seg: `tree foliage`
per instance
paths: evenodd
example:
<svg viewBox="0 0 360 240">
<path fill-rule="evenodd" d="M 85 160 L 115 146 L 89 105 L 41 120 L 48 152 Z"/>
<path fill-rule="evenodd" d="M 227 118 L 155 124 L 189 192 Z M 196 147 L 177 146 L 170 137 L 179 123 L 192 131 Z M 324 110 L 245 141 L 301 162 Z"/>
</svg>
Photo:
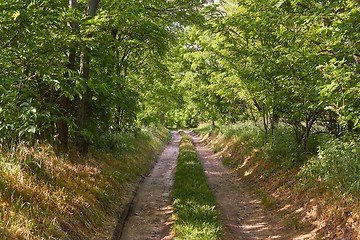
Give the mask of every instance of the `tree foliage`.
<svg viewBox="0 0 360 240">
<path fill-rule="evenodd" d="M 59 0 L 51 1 L 23 1 L 7 0 L 0 3 L 0 81 L 0 132 L 2 141 L 7 143 L 46 141 L 67 147 L 67 141 L 73 141 L 77 135 L 85 145 L 92 142 L 100 133 L 112 131 L 127 131 L 137 129 L 143 111 L 153 108 L 160 95 L 168 96 L 166 89 L 170 87 L 171 77 L 165 65 L 167 52 L 177 41 L 177 36 L 181 31 L 182 26 L 201 20 L 200 11 L 205 1 L 184 0 L 180 1 L 135 1 L 81 0 L 68 2 Z M 86 146 L 82 152 L 86 153 Z"/>
<path fill-rule="evenodd" d="M 282 0 L 260 1 L 247 0 L 241 1 L 231 0 L 216 2 L 198 0 L 164 1 L 146 1 L 72 0 L 70 7 L 66 1 L 23 1 L 7 0 L 0 3 L 0 67 L 0 132 L 2 141 L 7 143 L 46 141 L 59 145 L 66 149 L 68 141 L 73 142 L 77 138 L 87 145 L 103 132 L 136 130 L 141 125 L 162 124 L 170 127 L 193 126 L 204 120 L 226 123 L 249 119 L 262 124 L 267 136 L 272 133 L 280 120 L 293 127 L 297 141 L 307 147 L 309 135 L 315 126 L 338 136 L 345 131 L 358 131 L 360 125 L 359 72 L 359 5 L 353 0 L 322 1 Z"/>
<path fill-rule="evenodd" d="M 359 8 L 356 2 L 344 0 L 334 1 L 292 1 L 286 0 L 256 1 L 249 0 L 245 1 L 224 1 L 217 6 L 218 15 L 208 16 L 205 26 L 194 26 L 187 29 L 182 48 L 182 56 L 180 60 L 183 65 L 182 83 L 192 90 L 191 94 L 199 109 L 209 113 L 212 120 L 233 121 L 248 119 L 261 122 L 267 134 L 273 131 L 279 120 L 293 126 L 297 141 L 307 148 L 309 135 L 315 124 L 337 135 L 347 130 L 354 131 L 360 127 L 359 116 L 359 95 L 358 70 L 360 61 L 358 55 L 358 30 Z"/>
</svg>

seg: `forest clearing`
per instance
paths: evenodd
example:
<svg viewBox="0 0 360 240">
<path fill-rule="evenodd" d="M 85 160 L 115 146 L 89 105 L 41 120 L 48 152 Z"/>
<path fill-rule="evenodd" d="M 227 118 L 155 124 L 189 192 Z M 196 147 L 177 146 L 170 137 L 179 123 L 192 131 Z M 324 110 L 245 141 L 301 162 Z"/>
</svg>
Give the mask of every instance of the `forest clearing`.
<svg viewBox="0 0 360 240">
<path fill-rule="evenodd" d="M 226 239 L 360 239 L 360 1 L 352 0 L 143 0 L 1 0 L 0 5 L 0 239 Z"/>
</svg>

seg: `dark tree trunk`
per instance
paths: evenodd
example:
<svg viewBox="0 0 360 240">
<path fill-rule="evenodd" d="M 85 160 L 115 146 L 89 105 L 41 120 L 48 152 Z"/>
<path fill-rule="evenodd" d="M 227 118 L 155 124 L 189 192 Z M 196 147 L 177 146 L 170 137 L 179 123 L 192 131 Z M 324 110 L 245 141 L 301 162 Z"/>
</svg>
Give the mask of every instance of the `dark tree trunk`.
<svg viewBox="0 0 360 240">
<path fill-rule="evenodd" d="M 296 141 L 299 144 L 297 145 L 301 145 L 302 143 L 302 142 L 304 135 L 304 131 L 305 133 L 304 127 L 301 123 L 301 120 L 300 119 L 293 124 L 294 130 Z"/>
<path fill-rule="evenodd" d="M 262 112 L 263 124 L 265 132 L 266 142 L 268 142 L 268 121 L 269 123 L 268 118 L 268 114 L 265 108 L 265 106 L 263 106 Z"/>
<path fill-rule="evenodd" d="M 68 125 L 66 119 L 68 116 L 69 115 L 70 101 L 66 96 L 62 95 L 61 97 L 60 95 L 60 108 L 62 116 L 60 120 L 57 123 L 57 129 L 59 141 L 60 142 L 59 145 L 62 151 L 66 151 L 68 147 L 68 142 L 69 136 Z"/>
<path fill-rule="evenodd" d="M 87 86 L 86 88 L 80 100 L 79 100 L 77 120 L 78 130 L 76 140 L 76 145 L 78 150 L 81 155 L 86 155 L 88 151 L 89 142 L 86 136 L 82 131 L 86 128 L 89 116 L 89 104 L 90 96 L 89 89 Z M 82 52 L 80 58 L 80 76 L 83 80 L 87 82 L 90 76 L 90 65 L 89 67 L 90 59 L 90 49 L 87 47 L 83 47 Z"/>
<path fill-rule="evenodd" d="M 270 122 L 271 134 L 273 137 L 274 133 L 274 130 L 277 126 L 279 121 L 279 117 L 277 113 L 277 99 L 278 85 L 276 80 L 274 80 L 273 83 L 273 90 L 272 107 L 272 112 L 270 118 Z"/>
<path fill-rule="evenodd" d="M 274 135 L 274 129 L 278 126 L 280 117 L 273 111 L 273 114 L 272 112 L 270 121 L 271 129 L 271 134 Z"/>
<path fill-rule="evenodd" d="M 69 129 L 67 121 L 67 117 L 71 116 L 70 115 L 70 107 L 71 103 L 70 99 L 63 94 L 62 95 L 61 93 L 59 102 L 61 114 L 62 115 L 60 119 L 57 123 L 57 129 L 59 141 L 59 146 L 62 151 L 66 151 L 68 149 L 69 137 Z M 68 58 L 68 62 L 66 67 L 70 70 L 75 70 L 76 53 L 76 49 L 77 48 L 73 47 L 69 49 Z M 72 28 L 73 29 L 77 31 L 80 30 L 79 22 L 75 20 L 70 23 Z M 77 1 L 78 0 L 69 0 L 69 9 L 72 10 L 76 9 Z M 70 77 L 69 73 L 66 73 L 64 77 L 64 81 L 69 81 L 69 77 Z"/>
<path fill-rule="evenodd" d="M 251 104 L 248 108 L 250 113 L 251 118 L 255 125 L 256 125 L 258 120 L 257 119 L 254 115 L 253 110 Z"/>
<path fill-rule="evenodd" d="M 307 152 L 309 149 L 309 138 L 311 129 L 316 120 L 322 111 L 316 111 L 312 113 L 314 114 L 310 114 L 306 116 L 305 136 L 304 143 L 304 147 Z"/>
<path fill-rule="evenodd" d="M 78 127 L 76 143 L 78 151 L 82 155 L 86 155 L 88 151 L 89 142 L 86 136 L 83 132 L 84 129 L 86 129 L 88 121 L 90 115 L 89 111 L 90 99 L 90 93 L 88 85 L 82 95 L 82 97 L 79 102 L 78 111 L 78 115 L 77 119 Z M 90 54 L 91 50 L 89 46 L 84 46 L 81 53 L 80 60 L 80 76 L 86 85 L 90 77 Z M 87 16 L 89 20 L 95 17 L 96 11 L 98 7 L 100 0 L 88 0 L 87 11 Z"/>
</svg>

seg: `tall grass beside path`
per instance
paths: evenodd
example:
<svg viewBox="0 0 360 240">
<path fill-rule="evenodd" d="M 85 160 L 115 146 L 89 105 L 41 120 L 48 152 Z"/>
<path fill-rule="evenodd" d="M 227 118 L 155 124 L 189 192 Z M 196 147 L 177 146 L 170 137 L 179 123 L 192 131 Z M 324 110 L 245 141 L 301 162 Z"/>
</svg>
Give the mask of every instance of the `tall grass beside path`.
<svg viewBox="0 0 360 240">
<path fill-rule="evenodd" d="M 174 217 L 175 221 L 172 227 L 172 229 L 177 239 L 183 239 L 202 240 L 209 239 L 213 240 L 220 239 L 221 233 L 220 220 L 219 215 L 215 207 L 215 199 L 207 183 L 207 180 L 204 172 L 199 160 L 198 156 L 189 136 L 185 135 L 184 134 L 180 143 L 180 148 L 177 168 L 175 176 L 173 195 Z"/>
<path fill-rule="evenodd" d="M 15 239 L 27 240 L 44 239 L 110 239 L 117 222 L 118 214 L 122 205 L 128 197 L 131 188 L 152 165 L 158 152 L 162 149 L 169 137 L 168 130 L 144 129 L 136 133 L 121 133 L 99 136 L 99 140 L 104 139 L 102 149 L 91 147 L 89 154 L 86 158 L 81 158 L 75 154 L 57 156 L 50 145 L 39 145 L 32 147 L 24 146 L 18 146 L 12 150 L 0 148 L 0 240 Z"/>
<path fill-rule="evenodd" d="M 309 139 L 309 147 L 305 150 L 302 145 L 299 145 L 294 137 L 294 129 L 283 123 L 278 125 L 271 137 L 267 139 L 262 129 L 253 123 L 248 122 L 219 127 L 214 129 L 210 123 L 201 125 L 196 131 L 201 134 L 211 146 L 221 157 L 224 163 L 235 171 L 240 180 L 244 182 L 253 189 L 260 189 L 255 192 L 261 200 L 264 206 L 269 209 L 275 209 L 284 213 L 289 224 L 296 229 L 311 226 L 321 229 L 318 233 L 318 239 L 360 239 L 360 220 L 359 216 L 360 210 L 360 138 L 357 132 L 345 133 L 340 136 L 335 136 L 328 132 L 312 132 Z M 341 228 L 341 232 L 334 230 Z"/>
</svg>

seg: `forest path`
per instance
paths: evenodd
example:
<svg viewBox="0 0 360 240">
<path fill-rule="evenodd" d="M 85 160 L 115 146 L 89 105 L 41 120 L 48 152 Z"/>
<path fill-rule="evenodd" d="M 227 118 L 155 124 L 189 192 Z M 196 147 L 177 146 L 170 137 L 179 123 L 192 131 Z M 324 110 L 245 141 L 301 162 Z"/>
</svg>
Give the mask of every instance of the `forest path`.
<svg viewBox="0 0 360 240">
<path fill-rule="evenodd" d="M 162 239 L 166 239 L 169 233 L 170 225 L 167 223 L 168 219 L 172 213 L 171 200 L 171 194 L 173 185 L 173 181 L 179 150 L 179 144 L 181 137 L 178 132 L 173 132 L 171 140 L 165 149 L 159 157 L 158 160 L 148 176 L 144 180 L 139 187 L 130 208 L 129 213 L 120 235 L 117 239 L 124 240 L 141 240 Z"/>
<path fill-rule="evenodd" d="M 291 239 L 295 240 L 312 239 L 312 233 L 303 233 L 292 228 L 276 212 L 266 210 L 262 205 L 260 200 L 239 180 L 230 168 L 224 167 L 219 158 L 210 150 L 199 136 L 189 130 L 185 132 L 190 135 L 195 146 L 209 183 L 210 187 L 215 195 L 218 209 L 220 213 L 223 229 L 223 240 L 230 240 L 241 239 L 252 240 L 259 239 L 263 240 L 268 239 L 282 239 L 287 240 Z"/>
<path fill-rule="evenodd" d="M 287 240 L 297 240 L 312 239 L 312 233 L 302 232 L 291 228 L 277 212 L 267 210 L 262 206 L 261 202 L 243 182 L 239 181 L 237 177 L 230 168 L 224 167 L 218 156 L 209 149 L 201 137 L 190 131 L 184 131 L 191 137 L 199 156 L 210 186 L 215 196 L 223 227 L 223 234 L 222 239 L 227 240 L 264 240 L 268 239 Z M 169 235 L 170 225 L 169 218 L 173 212 L 171 205 L 171 196 L 181 136 L 178 132 L 172 132 L 172 139 L 160 156 L 154 167 L 149 174 L 139 186 L 135 197 L 130 208 L 129 213 L 120 235 L 113 240 L 134 240 L 173 239 Z"/>
</svg>

